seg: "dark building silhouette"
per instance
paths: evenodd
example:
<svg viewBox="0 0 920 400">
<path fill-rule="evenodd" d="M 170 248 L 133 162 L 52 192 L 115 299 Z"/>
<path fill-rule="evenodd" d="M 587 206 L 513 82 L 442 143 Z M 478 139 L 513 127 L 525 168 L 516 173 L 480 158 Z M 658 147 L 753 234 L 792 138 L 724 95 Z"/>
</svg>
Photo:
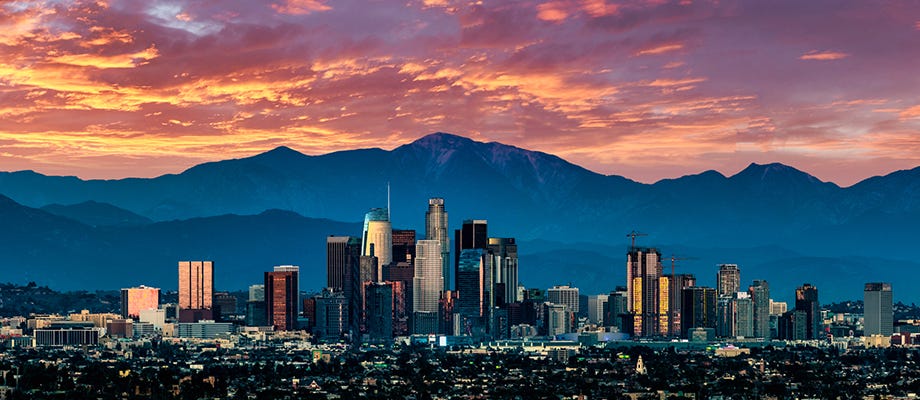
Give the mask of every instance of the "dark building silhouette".
<svg viewBox="0 0 920 400">
<path fill-rule="evenodd" d="M 455 270 L 455 277 L 458 277 L 460 266 L 461 250 L 474 249 L 482 249 L 484 250 L 488 248 L 487 220 L 465 220 L 462 225 L 461 229 L 455 230 L 455 258 L 454 262 Z M 455 289 L 459 291 L 459 280 L 456 284 Z"/>
<path fill-rule="evenodd" d="M 796 289 L 795 311 L 804 311 L 806 320 L 805 333 L 806 340 L 818 339 L 822 335 L 821 330 L 822 322 L 820 314 L 820 307 L 818 299 L 818 288 L 806 282 L 804 285 Z"/>
<path fill-rule="evenodd" d="M 697 328 L 707 328 L 716 329 L 718 320 L 716 310 L 717 308 L 717 292 L 714 288 L 694 286 L 682 289 L 682 336 L 686 338 L 688 331 Z"/>
<path fill-rule="evenodd" d="M 369 338 L 373 342 L 386 342 L 392 340 L 393 334 L 394 295 L 393 284 L 389 282 L 376 282 L 367 284 L 366 290 L 367 302 L 367 330 Z"/>
<path fill-rule="evenodd" d="M 327 238 L 327 282 L 326 286 L 336 291 L 346 291 L 346 284 L 357 269 L 361 250 L 361 239 L 356 237 L 344 236 L 331 236 Z"/>
<path fill-rule="evenodd" d="M 392 229 L 392 263 L 407 262 L 411 262 L 415 259 L 416 253 L 416 230 L 402 230 Z"/>
</svg>

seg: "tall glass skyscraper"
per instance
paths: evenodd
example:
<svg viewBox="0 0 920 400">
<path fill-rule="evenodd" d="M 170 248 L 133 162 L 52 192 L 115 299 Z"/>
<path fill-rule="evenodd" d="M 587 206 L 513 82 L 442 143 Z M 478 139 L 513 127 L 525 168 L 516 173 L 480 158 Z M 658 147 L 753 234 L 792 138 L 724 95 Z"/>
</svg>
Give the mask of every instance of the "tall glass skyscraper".
<svg viewBox="0 0 920 400">
<path fill-rule="evenodd" d="M 416 247 L 417 255 L 415 261 L 415 266 L 413 282 L 413 303 L 412 307 L 414 320 L 413 334 L 426 334 L 437 333 L 438 327 L 438 315 L 440 304 L 440 297 L 443 290 L 443 261 L 440 240 L 418 240 Z"/>
<path fill-rule="evenodd" d="M 413 311 L 418 312 L 438 312 L 439 306 L 440 294 L 443 288 L 443 282 L 441 256 L 441 242 L 437 240 L 418 240 L 416 247 L 415 274 L 413 282 L 414 293 L 413 304 Z"/>
<path fill-rule="evenodd" d="M 753 303 L 753 337 L 770 339 L 770 297 L 769 286 L 766 280 L 754 280 L 748 291 Z"/>
<path fill-rule="evenodd" d="M 893 334 L 893 294 L 891 284 L 887 283 L 878 282 L 865 284 L 864 293 L 864 332 L 865 336 L 877 335 L 890 336 Z"/>
<path fill-rule="evenodd" d="M 389 218 L 389 213 L 387 208 L 372 208 L 365 216 L 362 240 L 362 256 L 376 256 L 378 260 L 379 267 L 392 263 L 392 228 Z M 378 271 L 377 277 L 382 277 L 382 271 Z"/>
<path fill-rule="evenodd" d="M 268 323 L 277 329 L 287 331 L 296 329 L 299 301 L 299 268 L 295 266 L 279 266 L 273 272 L 264 272 L 264 285 L 266 309 Z"/>
<path fill-rule="evenodd" d="M 426 215 L 426 225 L 425 240 L 436 240 L 440 242 L 442 265 L 443 286 L 442 290 L 446 291 L 450 289 L 451 282 L 450 263 L 450 243 L 448 227 L 448 213 L 446 212 L 443 198 L 429 198 L 429 206 Z"/>
<path fill-rule="evenodd" d="M 492 258 L 492 268 L 495 275 L 493 281 L 495 305 L 512 303 L 516 301 L 517 296 L 518 276 L 518 255 L 516 242 L 514 238 L 488 238 L 488 245 L 489 251 Z"/>
<path fill-rule="evenodd" d="M 178 266 L 179 300 L 180 318 L 181 322 L 196 322 L 203 319 L 213 319 L 211 312 L 213 302 L 214 284 L 213 261 L 179 261 Z"/>
<path fill-rule="evenodd" d="M 459 275 L 461 252 L 468 249 L 479 249 L 484 250 L 488 248 L 487 220 L 465 220 L 462 225 L 461 229 L 455 230 L 455 240 L 454 244 L 455 250 L 455 268 L 457 279 L 459 279 Z M 460 281 L 456 281 L 456 289 L 459 290 Z"/>
</svg>

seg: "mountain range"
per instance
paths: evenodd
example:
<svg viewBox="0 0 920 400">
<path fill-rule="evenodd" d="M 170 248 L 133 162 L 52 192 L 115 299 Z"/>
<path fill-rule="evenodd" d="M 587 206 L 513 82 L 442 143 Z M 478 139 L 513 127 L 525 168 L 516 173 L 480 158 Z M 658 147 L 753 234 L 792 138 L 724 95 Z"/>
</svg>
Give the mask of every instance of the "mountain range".
<svg viewBox="0 0 920 400">
<path fill-rule="evenodd" d="M 0 212 L 7 227 L 0 249 L 1 280 L 33 279 L 53 287 L 56 280 L 65 288 L 105 288 L 144 283 L 175 288 L 175 261 L 208 257 L 228 269 L 218 283 L 234 290 L 258 281 L 272 263 L 302 264 L 304 288 L 319 288 L 325 280 L 324 237 L 331 234 L 359 235 L 362 216 L 369 208 L 386 206 L 389 183 L 393 227 L 423 230 L 428 197 L 444 197 L 452 230 L 465 219 L 488 219 L 490 236 L 517 237 L 521 245 L 521 277 L 530 287 L 572 282 L 590 293 L 604 292 L 624 283 L 626 233 L 635 230 L 649 234 L 638 239 L 639 245 L 659 247 L 665 255 L 693 256 L 678 265 L 680 272 L 696 273 L 701 284 L 713 284 L 717 262 L 741 265 L 743 285 L 756 278 L 770 281 L 777 298 L 788 298 L 796 285 L 814 283 L 828 300 L 860 297 L 862 282 L 920 277 L 911 253 L 918 238 L 915 227 L 920 223 L 920 168 L 873 177 L 845 189 L 783 164 L 753 164 L 731 177 L 712 170 L 646 185 L 620 176 L 598 174 L 551 155 L 497 143 L 485 143 L 439 132 L 391 150 L 361 149 L 308 157 L 285 146 L 248 158 L 202 164 L 176 174 L 147 179 L 94 180 L 42 175 L 32 171 L 0 172 Z"/>
</svg>

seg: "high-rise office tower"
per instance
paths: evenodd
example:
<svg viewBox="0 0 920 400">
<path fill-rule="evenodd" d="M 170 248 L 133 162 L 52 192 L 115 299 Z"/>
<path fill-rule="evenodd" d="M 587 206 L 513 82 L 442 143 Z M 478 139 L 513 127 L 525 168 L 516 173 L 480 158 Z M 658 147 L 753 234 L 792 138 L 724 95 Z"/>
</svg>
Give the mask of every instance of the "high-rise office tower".
<svg viewBox="0 0 920 400">
<path fill-rule="evenodd" d="M 450 248 L 450 243 L 448 227 L 448 214 L 445 209 L 443 198 L 430 198 L 428 209 L 426 212 L 426 223 L 425 240 L 438 240 L 441 246 L 442 270 L 442 274 L 444 282 L 442 290 L 446 292 L 451 287 Z"/>
<path fill-rule="evenodd" d="M 121 289 L 121 314 L 123 318 L 128 318 L 139 319 L 140 311 L 144 310 L 155 309 L 159 308 L 159 299 L 160 289 L 156 288 L 142 286 L 132 288 L 125 288 Z"/>
<path fill-rule="evenodd" d="M 274 271 L 264 273 L 265 296 L 266 312 L 269 324 L 274 326 L 278 330 L 293 330 L 298 329 L 296 325 L 298 312 L 299 284 L 299 271 L 287 267 L 279 271 L 277 267 Z"/>
<path fill-rule="evenodd" d="M 362 243 L 362 256 L 376 256 L 378 259 L 378 266 L 381 267 L 392 262 L 392 228 L 389 218 L 389 213 L 387 208 L 372 208 L 365 216 Z M 378 272 L 378 277 L 382 276 L 382 272 Z"/>
<path fill-rule="evenodd" d="M 579 297 L 579 289 L 575 287 L 571 287 L 567 285 L 557 285 L 547 290 L 546 298 L 548 302 L 555 304 L 561 304 L 566 306 L 569 311 L 577 314 L 580 310 Z"/>
<path fill-rule="evenodd" d="M 795 310 L 804 312 L 805 318 L 805 337 L 807 340 L 818 339 L 821 334 L 821 327 L 823 323 L 821 319 L 817 288 L 809 283 L 805 283 L 804 285 L 796 289 L 796 293 Z"/>
<path fill-rule="evenodd" d="M 696 280 L 694 275 L 690 274 L 677 274 L 673 276 L 669 275 L 664 275 L 668 278 L 667 293 L 667 299 L 669 302 L 669 330 L 669 336 L 682 336 L 681 322 L 682 316 L 682 300 L 683 302 L 682 289 L 689 287 L 696 286 Z"/>
<path fill-rule="evenodd" d="M 461 254 L 462 250 L 473 249 L 488 249 L 487 220 L 465 220 L 460 230 L 455 230 L 455 239 L 454 243 L 455 257 L 455 276 L 459 271 Z M 459 289 L 459 283 L 457 281 L 455 289 Z"/>
<path fill-rule="evenodd" d="M 332 291 L 327 288 L 323 290 L 322 294 L 315 297 L 315 320 L 314 335 L 324 341 L 336 341 L 344 335 L 348 330 L 348 302 L 342 293 Z"/>
<path fill-rule="evenodd" d="M 633 316 L 633 335 L 641 337 L 667 335 L 668 331 L 668 324 L 669 306 L 668 301 L 661 301 L 662 285 L 666 290 L 668 280 L 662 279 L 662 269 L 660 252 L 656 249 L 652 248 L 631 247 L 627 255 L 627 286 L 629 309 Z"/>
<path fill-rule="evenodd" d="M 718 273 L 717 274 L 717 288 L 719 296 L 732 296 L 740 291 L 740 268 L 735 264 L 720 264 Z"/>
<path fill-rule="evenodd" d="M 214 283 L 213 266 L 213 261 L 179 261 L 178 268 L 179 294 L 178 292 L 180 314 L 179 318 L 181 322 L 196 322 L 203 319 L 213 319 L 211 312 L 213 304 Z"/>
<path fill-rule="evenodd" d="M 416 230 L 400 230 L 394 229 L 392 232 L 392 263 L 405 262 L 412 262 L 416 255 Z"/>
<path fill-rule="evenodd" d="M 295 294 L 295 310 L 297 315 L 300 315 L 301 309 L 302 304 L 300 300 L 299 284 L 300 270 L 300 266 L 288 265 L 279 265 L 281 266 L 276 266 L 272 269 L 276 272 L 297 272 L 297 278 Z M 295 315 L 295 319 L 297 318 Z"/>
<path fill-rule="evenodd" d="M 731 300 L 731 332 L 730 337 L 754 337 L 754 306 L 750 295 L 746 292 L 738 292 Z"/>
<path fill-rule="evenodd" d="M 592 295 L 588 296 L 588 308 L 587 313 L 589 321 L 594 324 L 603 326 L 604 322 L 604 309 L 609 298 L 609 295 L 605 294 L 599 294 L 597 295 Z"/>
<path fill-rule="evenodd" d="M 483 307 L 486 294 L 484 290 L 484 281 L 483 277 L 485 270 L 485 251 L 482 249 L 465 249 L 460 251 L 460 256 L 456 275 L 457 283 L 457 289 L 459 296 L 457 303 L 454 308 L 454 312 L 470 318 L 477 318 L 483 316 Z"/>
<path fill-rule="evenodd" d="M 865 336 L 877 335 L 890 336 L 893 334 L 893 294 L 891 284 L 889 283 L 875 282 L 877 283 L 866 283 L 864 289 L 864 332 Z"/>
<path fill-rule="evenodd" d="M 358 259 L 361 254 L 361 238 L 346 236 L 328 236 L 327 241 L 327 282 L 326 287 L 329 287 L 336 291 L 347 291 L 346 284 L 350 278 L 357 278 L 352 276 L 358 268 Z"/>
<path fill-rule="evenodd" d="M 267 324 L 267 318 L 265 306 L 265 284 L 258 284 L 249 286 L 249 297 L 246 306 L 246 316 L 245 323 L 249 326 L 263 326 Z"/>
<path fill-rule="evenodd" d="M 394 295 L 393 291 L 394 287 L 392 282 L 374 282 L 367 284 L 366 291 L 367 298 L 368 334 L 371 340 L 375 342 L 388 341 L 392 339 L 393 335 Z"/>
<path fill-rule="evenodd" d="M 352 314 L 356 323 L 352 327 L 357 327 L 360 332 L 366 332 L 367 325 L 366 292 L 367 284 L 375 282 L 382 281 L 381 275 L 382 271 L 379 266 L 379 259 L 375 256 L 361 256 L 359 259 L 359 268 L 357 280 L 357 286 L 353 293 L 354 302 L 349 304 L 349 306 L 354 306 L 355 310 Z"/>
<path fill-rule="evenodd" d="M 769 339 L 771 334 L 770 331 L 770 295 L 768 282 L 764 280 L 754 280 L 752 285 L 748 289 L 753 305 L 753 337 Z"/>
<path fill-rule="evenodd" d="M 715 288 L 693 286 L 682 290 L 682 336 L 686 337 L 689 330 L 696 328 L 704 328 L 715 329 L 717 326 L 717 292 Z"/>
<path fill-rule="evenodd" d="M 418 240 L 416 248 L 417 254 L 415 262 L 415 275 L 413 281 L 413 313 L 432 313 L 437 314 L 443 286 L 443 276 L 441 242 L 437 240 Z M 437 327 L 435 315 L 434 326 L 427 327 L 436 331 Z"/>
<path fill-rule="evenodd" d="M 517 245 L 514 238 L 488 238 L 488 248 L 492 258 L 492 268 L 495 275 L 493 280 L 495 304 L 496 306 L 515 302 L 517 297 L 518 277 L 518 258 Z"/>
</svg>

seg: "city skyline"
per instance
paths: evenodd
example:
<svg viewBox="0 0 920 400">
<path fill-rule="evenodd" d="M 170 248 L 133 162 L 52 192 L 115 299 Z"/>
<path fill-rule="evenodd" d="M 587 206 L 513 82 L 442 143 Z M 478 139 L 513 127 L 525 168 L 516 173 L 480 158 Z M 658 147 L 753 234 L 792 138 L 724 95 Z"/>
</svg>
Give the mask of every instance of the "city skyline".
<svg viewBox="0 0 920 400">
<path fill-rule="evenodd" d="M 95 178 L 161 175 L 226 156 L 245 157 L 285 144 L 310 155 L 366 147 L 394 148 L 434 131 L 447 131 L 485 141 L 499 141 L 555 154 L 599 173 L 620 175 L 647 182 L 713 169 L 729 174 L 752 162 L 783 162 L 845 187 L 863 178 L 920 165 L 916 140 L 920 102 L 915 92 L 920 11 L 906 2 L 836 4 L 785 2 L 766 7 L 759 2 L 699 3 L 622 3 L 562 0 L 489 4 L 426 0 L 395 4 L 290 0 L 252 3 L 136 2 L 120 0 L 105 2 L 4 2 L 0 41 L 9 57 L 0 64 L 0 79 L 7 88 L 0 116 L 0 138 L 4 145 L 0 168 Z"/>
</svg>

